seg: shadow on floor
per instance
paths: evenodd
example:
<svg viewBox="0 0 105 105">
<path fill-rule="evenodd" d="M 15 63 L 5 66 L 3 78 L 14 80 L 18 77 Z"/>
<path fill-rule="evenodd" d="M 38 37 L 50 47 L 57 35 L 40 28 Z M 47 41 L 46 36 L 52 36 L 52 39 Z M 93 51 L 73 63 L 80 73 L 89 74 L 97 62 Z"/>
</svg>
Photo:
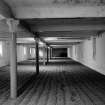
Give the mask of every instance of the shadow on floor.
<svg viewBox="0 0 105 105">
<path fill-rule="evenodd" d="M 86 67 L 70 59 L 70 61 L 66 62 L 55 62 L 55 60 L 51 62 L 50 62 L 44 69 L 42 65 L 41 68 L 43 68 L 43 70 L 41 70 L 39 75 L 34 75 L 19 89 L 18 94 L 19 97 L 14 101 L 15 100 L 7 100 L 7 102 L 5 103 L 10 103 L 10 104 L 11 105 L 105 105 L 105 76 L 98 73 L 93 70 Z M 31 62 L 29 61 L 26 61 L 26 65 L 29 62 Z M 9 105 L 9 104 L 4 104 L 5 105 Z M 28 64 L 30 65 L 30 63 Z M 32 59 L 31 61 L 32 62 Z"/>
</svg>

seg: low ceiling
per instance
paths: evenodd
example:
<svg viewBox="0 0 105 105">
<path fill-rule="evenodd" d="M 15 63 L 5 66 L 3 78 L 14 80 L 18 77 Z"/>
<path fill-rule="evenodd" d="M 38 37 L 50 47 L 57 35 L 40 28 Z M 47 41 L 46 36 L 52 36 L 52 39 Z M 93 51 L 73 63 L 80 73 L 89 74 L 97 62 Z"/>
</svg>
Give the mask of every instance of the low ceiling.
<svg viewBox="0 0 105 105">
<path fill-rule="evenodd" d="M 25 18 L 23 19 L 28 18 L 69 18 L 73 17 L 71 18 L 80 17 L 105 17 L 105 0 L 2 0 L 4 1 L 10 6 L 12 10 L 15 17 L 18 18 Z"/>
<path fill-rule="evenodd" d="M 31 6 L 40 5 L 44 5 L 48 4 L 46 5 L 51 4 L 67 4 L 68 2 L 68 5 L 75 5 L 82 4 L 87 5 L 85 4 L 89 5 L 87 4 L 91 5 L 89 4 L 94 5 L 103 5 L 105 2 L 104 0 L 14 0 L 8 1 L 10 0 L 3 0 L 6 2 L 12 7 L 17 7 L 21 6 L 19 7 L 24 6 Z"/>
<path fill-rule="evenodd" d="M 93 36 L 96 36 L 100 34 L 100 33 L 105 31 L 105 18 L 46 18 L 42 19 L 22 19 L 21 21 L 24 26 L 24 22 L 26 26 L 26 23 L 29 29 L 32 33 L 38 32 L 40 38 L 44 38 L 42 39 L 44 40 L 50 45 L 66 45 L 70 44 L 71 46 L 72 42 L 74 44 L 77 42 L 82 42 L 83 40 L 90 39 L 92 35 Z M 46 38 L 51 39 L 49 40 L 45 40 Z M 55 38 L 57 39 L 54 39 Z"/>
<path fill-rule="evenodd" d="M 64 46 L 69 45 L 78 44 L 84 40 L 89 39 L 90 39 L 91 36 L 96 36 L 105 31 L 105 0 L 10 0 L 4 0 L 10 7 L 11 8 L 16 19 L 19 19 L 21 24 L 28 29 L 28 31 L 35 34 L 37 32 L 42 41 L 45 42 L 51 46 L 54 45 Z M 46 40 L 46 38 L 50 38 L 50 40 Z M 53 40 L 54 37 L 56 37 L 56 40 Z M 52 37 L 52 41 L 51 39 Z"/>
</svg>

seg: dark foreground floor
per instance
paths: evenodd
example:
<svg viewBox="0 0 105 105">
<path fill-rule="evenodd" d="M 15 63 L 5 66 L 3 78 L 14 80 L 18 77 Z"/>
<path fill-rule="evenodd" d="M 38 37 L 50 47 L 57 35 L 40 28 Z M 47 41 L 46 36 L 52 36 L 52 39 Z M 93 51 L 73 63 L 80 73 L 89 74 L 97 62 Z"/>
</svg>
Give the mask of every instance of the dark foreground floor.
<svg viewBox="0 0 105 105">
<path fill-rule="evenodd" d="M 33 60 L 29 60 L 31 61 L 22 62 L 24 63 L 21 65 L 19 63 L 18 71 L 18 75 L 20 79 L 21 80 L 18 80 L 19 87 L 21 87 L 19 91 L 18 90 L 19 96 L 17 99 L 18 100 L 10 100 L 9 95 L 9 83 L 8 72 L 5 70 L 1 70 L 0 73 L 0 105 L 46 105 L 105 105 L 105 76 L 102 75 L 78 63 L 71 60 L 67 60 L 67 63 L 65 60 L 61 62 L 58 61 L 60 60 L 54 61 L 56 60 L 51 61 L 47 66 L 40 65 L 40 73 L 38 76 L 34 75 L 33 77 L 34 72 L 35 74 L 35 69 L 34 65 Z M 24 82 L 27 83 L 23 85 L 25 86 L 22 86 Z M 29 80 L 29 82 L 25 82 L 27 80 Z M 5 75 L 4 78 L 1 76 Z M 26 64 L 28 65 L 23 65 Z M 5 72 L 4 74 L 2 73 Z M 6 85 L 5 83 L 6 80 Z"/>
</svg>

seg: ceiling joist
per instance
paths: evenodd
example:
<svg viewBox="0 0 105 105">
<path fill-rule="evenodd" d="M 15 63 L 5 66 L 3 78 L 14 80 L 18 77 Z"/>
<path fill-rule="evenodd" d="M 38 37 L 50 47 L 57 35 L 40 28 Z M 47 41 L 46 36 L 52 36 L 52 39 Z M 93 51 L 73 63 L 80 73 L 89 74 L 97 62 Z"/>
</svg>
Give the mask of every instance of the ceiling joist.
<svg viewBox="0 0 105 105">
<path fill-rule="evenodd" d="M 71 38 L 80 37 L 80 38 L 83 37 L 83 38 L 86 37 L 87 38 L 93 35 L 97 35 L 97 32 L 96 31 L 92 32 L 94 31 L 49 31 L 47 32 L 40 32 L 40 37 L 73 37 Z"/>
<path fill-rule="evenodd" d="M 46 26 L 42 26 L 38 27 L 38 31 L 40 32 L 49 31 L 87 31 L 85 30 L 92 31 L 96 31 L 105 30 L 105 24 L 99 24 L 91 25 L 93 24 L 89 25 L 85 24 L 86 25 L 80 25 L 76 24 L 78 25 L 56 25 Z M 36 27 L 32 26 L 32 30 L 35 30 Z"/>
</svg>

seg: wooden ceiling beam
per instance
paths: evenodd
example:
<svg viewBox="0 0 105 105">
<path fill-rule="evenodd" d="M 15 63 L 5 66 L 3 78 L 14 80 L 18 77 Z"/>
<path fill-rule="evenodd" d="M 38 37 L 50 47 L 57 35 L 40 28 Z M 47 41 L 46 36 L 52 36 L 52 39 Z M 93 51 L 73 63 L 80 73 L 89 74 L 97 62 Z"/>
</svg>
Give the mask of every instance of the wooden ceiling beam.
<svg viewBox="0 0 105 105">
<path fill-rule="evenodd" d="M 74 45 L 51 45 L 52 48 L 69 48 Z M 75 44 L 74 44 L 75 45 Z"/>
<path fill-rule="evenodd" d="M 76 24 L 78 25 L 55 25 L 45 26 L 41 26 L 37 28 L 37 29 L 39 32 L 43 32 L 48 31 L 46 32 L 51 31 L 87 31 L 85 30 L 90 31 L 96 31 L 105 30 L 105 24 L 101 24 L 91 25 L 93 24 L 89 25 L 85 24 L 86 25 L 82 25 Z M 35 30 L 36 28 L 37 27 L 32 26 L 32 30 Z"/>
<path fill-rule="evenodd" d="M 67 45 L 78 44 L 82 42 L 62 42 L 64 43 L 60 42 L 51 42 L 48 44 L 53 45 Z"/>
<path fill-rule="evenodd" d="M 74 37 L 83 38 L 81 37 L 85 38 L 86 37 L 87 38 L 88 37 L 97 35 L 97 32 L 89 31 L 72 31 L 74 32 L 70 31 L 51 31 L 47 32 L 40 32 L 40 37 L 69 37 L 76 38 Z"/>
</svg>

